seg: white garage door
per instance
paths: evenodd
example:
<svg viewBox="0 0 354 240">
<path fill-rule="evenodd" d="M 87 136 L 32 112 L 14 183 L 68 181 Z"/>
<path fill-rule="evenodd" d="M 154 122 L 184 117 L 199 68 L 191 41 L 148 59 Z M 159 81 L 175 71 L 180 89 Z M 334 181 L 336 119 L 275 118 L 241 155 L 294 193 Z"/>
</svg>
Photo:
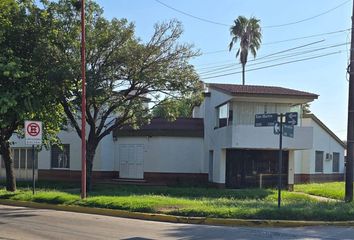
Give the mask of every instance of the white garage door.
<svg viewBox="0 0 354 240">
<path fill-rule="evenodd" d="M 120 178 L 143 179 L 143 165 L 144 149 L 144 145 L 142 144 L 120 144 L 119 147 L 119 154 L 120 170 L 119 172 Z"/>
</svg>

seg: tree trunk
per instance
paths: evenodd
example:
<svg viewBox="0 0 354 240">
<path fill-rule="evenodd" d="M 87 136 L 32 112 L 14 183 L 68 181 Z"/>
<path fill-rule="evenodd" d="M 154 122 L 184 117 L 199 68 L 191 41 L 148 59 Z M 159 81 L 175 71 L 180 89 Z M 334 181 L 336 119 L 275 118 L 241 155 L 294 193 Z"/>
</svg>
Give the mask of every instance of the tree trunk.
<svg viewBox="0 0 354 240">
<path fill-rule="evenodd" d="M 245 85 L 245 64 L 242 64 L 242 85 Z"/>
<path fill-rule="evenodd" d="M 1 143 L 1 151 L 3 159 L 5 165 L 6 175 L 6 190 L 9 191 L 13 192 L 16 191 L 16 178 L 14 172 L 14 167 L 13 160 L 11 156 L 10 150 L 10 146 L 8 142 L 4 142 L 6 143 Z"/>
<path fill-rule="evenodd" d="M 87 188 L 87 192 L 90 192 L 92 189 L 92 178 L 93 166 L 93 162 L 97 146 L 97 144 L 95 143 L 91 143 L 89 140 L 87 143 L 86 162 L 87 166 L 86 167 L 86 176 Z"/>
</svg>

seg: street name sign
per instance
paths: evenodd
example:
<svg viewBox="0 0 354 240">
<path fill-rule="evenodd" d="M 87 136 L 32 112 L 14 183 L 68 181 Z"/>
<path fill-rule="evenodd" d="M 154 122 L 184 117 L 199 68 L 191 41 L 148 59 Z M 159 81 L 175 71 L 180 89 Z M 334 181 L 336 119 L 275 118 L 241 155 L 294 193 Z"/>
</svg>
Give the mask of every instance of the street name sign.
<svg viewBox="0 0 354 240">
<path fill-rule="evenodd" d="M 276 113 L 266 113 L 264 114 L 256 114 L 255 117 L 255 127 L 269 127 L 274 126 L 274 123 L 278 121 L 277 120 L 278 114 Z"/>
<path fill-rule="evenodd" d="M 287 112 L 289 113 L 285 113 L 285 124 L 290 125 L 297 125 L 298 121 L 298 113 L 296 112 Z"/>
<path fill-rule="evenodd" d="M 41 145 L 42 143 L 42 122 L 38 121 L 25 121 L 25 139 L 26 145 Z"/>
<path fill-rule="evenodd" d="M 287 137 L 294 138 L 294 126 L 292 125 L 283 124 L 283 132 L 282 130 L 283 136 Z"/>
</svg>

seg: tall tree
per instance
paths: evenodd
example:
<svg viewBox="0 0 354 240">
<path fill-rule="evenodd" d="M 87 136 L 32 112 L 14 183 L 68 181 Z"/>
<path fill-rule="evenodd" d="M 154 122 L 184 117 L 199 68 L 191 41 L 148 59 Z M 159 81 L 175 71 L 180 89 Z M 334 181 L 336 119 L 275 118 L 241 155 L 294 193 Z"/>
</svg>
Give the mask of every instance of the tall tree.
<svg viewBox="0 0 354 240">
<path fill-rule="evenodd" d="M 10 138 L 13 134 L 21 132 L 25 120 L 43 120 L 45 128 L 44 131 L 46 139 L 53 138 L 60 127 L 62 108 L 54 95 L 52 84 L 47 81 L 47 75 L 50 64 L 47 57 L 47 49 L 48 45 L 47 37 L 50 33 L 48 26 L 49 21 L 44 11 L 39 9 L 30 1 L 4 0 L 0 2 L 0 110 L 0 153 L 4 162 L 6 171 L 6 187 L 8 191 L 16 191 L 16 179 L 14 174 L 13 161 L 10 149 L 11 144 Z"/>
<path fill-rule="evenodd" d="M 248 58 L 249 50 L 255 58 L 257 51 L 260 47 L 262 36 L 260 24 L 260 20 L 253 17 L 249 19 L 243 16 L 239 16 L 235 21 L 234 19 L 234 25 L 230 27 L 230 32 L 232 39 L 229 45 L 229 51 L 231 51 L 233 47 L 239 40 L 240 46 L 236 53 L 236 58 L 240 57 L 240 61 L 242 65 L 242 84 L 245 85 L 245 68 Z"/>
<path fill-rule="evenodd" d="M 188 64 L 189 59 L 197 55 L 189 44 L 178 44 L 177 42 L 183 31 L 180 23 L 176 21 L 155 25 L 154 32 L 149 40 L 145 43 L 134 36 L 134 25 L 123 19 L 106 20 L 103 16 L 103 12 L 96 3 L 88 0 L 86 12 L 87 76 L 86 122 L 88 126 L 87 151 L 86 157 L 88 190 L 90 190 L 94 158 L 98 144 L 101 140 L 115 129 L 119 128 L 126 124 L 130 124 L 136 127 L 145 122 L 151 117 L 150 107 L 166 99 L 180 97 L 184 94 L 188 94 L 201 86 L 199 79 L 192 65 Z M 75 7 L 66 1 L 51 2 L 47 7 L 48 12 L 57 18 L 58 36 L 53 40 L 59 60 L 51 68 L 58 72 L 52 76 L 59 81 L 71 84 L 61 89 L 61 103 L 67 116 L 78 135 L 81 139 L 80 109 L 81 97 L 81 80 L 79 63 L 80 45 L 79 39 L 80 29 L 80 20 Z"/>
</svg>

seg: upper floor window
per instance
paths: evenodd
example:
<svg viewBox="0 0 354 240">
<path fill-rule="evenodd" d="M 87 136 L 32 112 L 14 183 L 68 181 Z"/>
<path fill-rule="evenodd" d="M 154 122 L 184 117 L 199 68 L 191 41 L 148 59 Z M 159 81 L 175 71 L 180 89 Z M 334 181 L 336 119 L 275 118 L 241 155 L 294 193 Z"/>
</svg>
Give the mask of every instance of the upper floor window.
<svg viewBox="0 0 354 240">
<path fill-rule="evenodd" d="M 216 108 L 217 122 L 216 127 L 222 127 L 233 124 L 232 123 L 232 120 L 233 114 L 232 110 L 229 109 L 229 103 L 224 103 L 226 104 L 221 105 Z"/>
</svg>

